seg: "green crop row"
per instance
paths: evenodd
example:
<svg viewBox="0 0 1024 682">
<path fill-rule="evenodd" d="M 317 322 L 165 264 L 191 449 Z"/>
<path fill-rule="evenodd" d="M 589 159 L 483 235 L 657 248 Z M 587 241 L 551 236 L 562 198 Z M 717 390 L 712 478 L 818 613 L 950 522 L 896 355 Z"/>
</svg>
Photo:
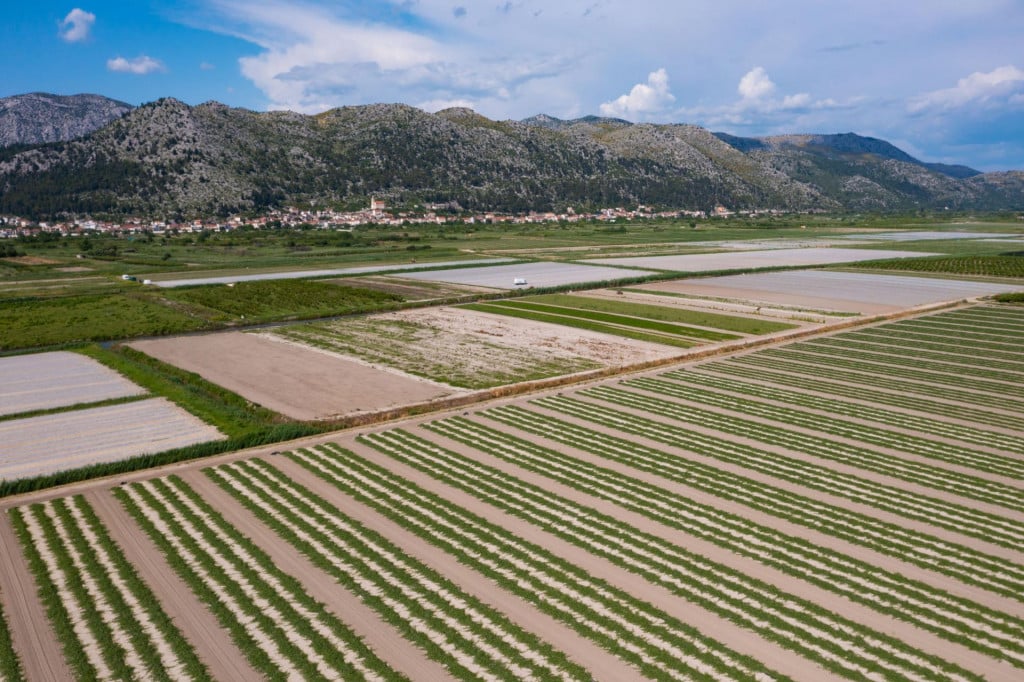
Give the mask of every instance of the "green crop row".
<svg viewBox="0 0 1024 682">
<path fill-rule="evenodd" d="M 900 366 L 889 362 L 870 362 L 858 360 L 845 360 L 840 356 L 824 356 L 819 353 L 805 352 L 795 347 L 787 348 L 764 350 L 756 355 L 760 358 L 775 360 L 788 360 L 806 363 L 815 363 L 821 365 L 859 372 L 871 372 L 891 377 L 979 391 L 994 394 L 998 396 L 1012 395 L 1024 399 L 1024 385 L 1014 384 L 1011 380 L 1001 381 L 982 379 L 963 373 L 957 374 L 954 367 L 936 371 L 930 369 Z"/>
<path fill-rule="evenodd" d="M 901 367 L 911 367 L 915 369 L 966 375 L 973 381 L 980 378 L 1008 381 L 1024 381 L 1024 365 L 1017 367 L 1007 364 L 997 367 L 984 367 L 975 362 L 969 361 L 965 354 L 954 356 L 950 355 L 940 358 L 928 358 L 923 353 L 915 357 L 908 353 L 901 354 L 875 349 L 865 350 L 833 346 L 830 339 L 822 339 L 823 343 L 816 341 L 803 342 L 790 346 L 792 350 L 807 352 L 832 358 L 847 358 Z"/>
<path fill-rule="evenodd" d="M 425 424 L 429 430 L 598 498 L 757 561 L 883 613 L 995 657 L 1012 659 L 1015 666 L 1024 668 L 1024 619 L 991 609 L 936 588 L 823 547 L 802 538 L 783 533 L 618 472 L 572 457 L 563 451 L 544 447 L 459 416 Z"/>
<path fill-rule="evenodd" d="M 817 339 L 813 342 L 805 342 L 804 346 L 808 348 L 818 348 L 843 349 L 903 359 L 916 357 L 923 360 L 951 364 L 961 367 L 960 371 L 971 372 L 974 367 L 984 370 L 1005 370 L 1011 372 L 1024 372 L 1024 361 L 1016 361 L 996 360 L 982 355 L 951 351 L 936 351 L 923 348 L 918 344 L 910 343 L 902 344 L 896 341 L 864 340 L 843 335 Z"/>
<path fill-rule="evenodd" d="M 117 679 L 190 680 L 210 680 L 209 673 L 145 584 L 139 579 L 83 497 L 77 495 L 13 510 L 11 515 L 36 579 L 40 594 L 64 649 L 65 657 L 76 676 Z"/>
<path fill-rule="evenodd" d="M 866 269 L 958 274 L 963 275 L 1000 277 L 1024 277 L 1024 258 L 1016 256 L 996 255 L 976 255 L 972 256 L 940 256 L 916 258 L 904 258 L 872 261 L 848 266 Z"/>
<path fill-rule="evenodd" d="M 0 682 L 18 682 L 25 679 L 20 661 L 14 649 L 3 608 L 0 602 Z"/>
<path fill-rule="evenodd" d="M 667 416 L 678 421 L 671 425 L 573 398 L 555 397 L 537 399 L 535 404 L 614 426 L 620 430 L 652 439 L 670 446 L 683 448 L 808 488 L 847 499 L 909 519 L 916 520 L 1006 547 L 1017 548 L 1024 542 L 1024 527 L 1010 519 L 843 473 L 799 459 L 764 451 L 758 448 L 706 435 L 683 427 L 687 420 L 695 418 L 705 426 L 721 430 L 724 423 L 738 421 L 717 413 L 708 413 L 708 420 L 699 419 L 695 411 L 681 409 L 658 400 L 638 400 L 624 390 L 613 395 L 613 389 L 594 389 L 603 400 L 612 400 L 621 405 L 640 408 L 650 413 Z M 747 422 L 748 428 L 735 424 L 733 433 L 741 437 L 766 440 L 769 427 L 755 422 Z"/>
<path fill-rule="evenodd" d="M 405 638 L 416 644 L 431 658 L 443 664 L 459 679 L 515 679 L 525 676 L 537 679 L 587 679 L 587 672 L 541 639 L 510 621 L 504 615 L 463 590 L 374 531 L 351 519 L 330 503 L 282 479 L 241 478 L 237 465 L 205 470 L 208 476 L 245 506 L 295 548 L 400 630 Z"/>
<path fill-rule="evenodd" d="M 768 671 L 763 665 L 744 657 L 699 634 L 697 630 L 644 601 L 638 600 L 535 544 L 519 539 L 512 533 L 331 443 L 313 451 L 301 450 L 288 456 L 321 478 L 430 543 L 439 548 L 579 633 L 636 666 L 647 678 L 671 679 L 677 676 L 700 677 L 708 671 L 737 680 L 751 680 Z M 240 469 L 260 468 L 267 477 L 282 475 L 258 461 Z"/>
<path fill-rule="evenodd" d="M 537 303 L 558 307 L 594 311 L 687 325 L 693 325 L 743 334 L 765 334 L 795 328 L 795 324 L 748 317 L 743 317 L 699 310 L 694 310 L 671 306 L 664 306 L 612 299 L 563 294 L 550 294 L 527 297 L 519 300 L 524 302 Z"/>
<path fill-rule="evenodd" d="M 986 360 L 999 360 L 1015 362 L 1021 362 L 1021 354 L 1011 351 L 1001 351 L 989 349 L 985 349 L 982 355 L 968 346 L 949 340 L 949 336 L 939 336 L 902 332 L 884 327 L 875 327 L 842 333 L 842 338 L 847 339 L 872 341 L 883 344 L 896 343 L 906 346 L 960 355 L 964 354 L 979 356 Z"/>
<path fill-rule="evenodd" d="M 402 462 L 527 521 L 541 529 L 644 578 L 679 597 L 816 662 L 838 676 L 860 680 L 878 673 L 890 679 L 914 679 L 919 676 L 973 679 L 977 676 L 952 664 L 909 647 L 902 642 L 847 619 L 806 600 L 788 594 L 772 586 L 696 554 L 614 518 L 468 458 L 399 429 L 359 436 L 360 441 Z"/>
<path fill-rule="evenodd" d="M 1022 354 L 1018 345 L 1011 340 L 995 339 L 987 338 L 960 332 L 954 334 L 948 330 L 924 323 L 913 321 L 901 321 L 888 324 L 885 328 L 887 332 L 914 336 L 926 340 L 939 340 L 956 345 L 962 350 L 968 352 L 972 349 L 1010 353 L 1018 357 Z"/>
<path fill-rule="evenodd" d="M 1024 428 L 1024 417 L 984 409 L 951 401 L 943 402 L 920 395 L 902 391 L 894 387 L 890 391 L 877 390 L 878 378 L 866 380 L 848 377 L 841 379 L 830 372 L 830 377 L 837 381 L 823 379 L 817 374 L 802 375 L 788 367 L 778 368 L 745 364 L 739 358 L 700 365 L 699 369 L 733 377 L 763 381 L 813 392 L 907 409 L 930 415 L 939 415 L 968 420 L 977 423 L 1016 429 Z M 934 391 L 926 395 L 934 395 Z"/>
<path fill-rule="evenodd" d="M 502 423 L 687 486 L 797 524 L 955 578 L 1005 596 L 1024 601 L 1024 567 L 949 541 L 833 505 L 712 466 L 637 444 L 631 440 L 615 437 L 562 420 L 514 406 L 487 409 L 482 415 Z"/>
<path fill-rule="evenodd" d="M 1024 462 L 1017 458 L 992 455 L 938 441 L 865 425 L 830 415 L 826 417 L 796 409 L 702 389 L 694 385 L 681 386 L 677 383 L 651 378 L 639 378 L 623 381 L 625 386 L 775 421 L 906 453 L 1018 479 L 1024 479 Z M 808 441 L 803 435 L 784 443 L 779 439 L 769 437 L 778 429 L 765 427 L 766 440 L 796 450 L 940 489 L 947 489 L 958 494 L 999 504 L 996 500 L 1001 496 L 1009 509 L 1021 506 L 1019 489 L 984 479 L 874 452 L 861 447 L 832 442 L 827 444 L 815 437 Z M 734 419 L 715 427 L 730 433 Z"/>
<path fill-rule="evenodd" d="M 983 342 L 993 344 L 1012 344 L 1022 336 L 1013 330 L 982 328 L 971 322 L 963 322 L 936 317 L 927 317 L 913 318 L 892 323 L 893 327 L 900 330 L 920 331 L 924 333 L 934 333 L 954 335 L 958 339 L 968 343 Z"/>
<path fill-rule="evenodd" d="M 821 378 L 827 366 L 827 379 L 838 381 L 861 384 L 874 388 L 884 388 L 910 395 L 938 398 L 957 402 L 970 408 L 980 406 L 1013 411 L 1017 414 L 1024 414 L 1024 402 L 1005 395 L 980 392 L 959 389 L 955 386 L 943 385 L 891 376 L 892 372 L 884 371 L 879 368 L 860 371 L 835 369 L 831 363 L 810 363 L 787 359 L 776 359 L 761 352 L 734 358 L 730 362 L 746 367 L 761 369 L 769 369 L 816 378 Z M 822 381 L 822 385 L 830 382 Z"/>
<path fill-rule="evenodd" d="M 882 424 L 950 438 L 973 444 L 1024 454 L 1024 443 L 1019 438 L 1002 433 L 959 424 L 910 413 L 780 388 L 756 383 L 736 380 L 695 371 L 673 370 L 660 376 L 692 387 L 697 386 L 765 400 L 776 404 L 784 403 L 810 409 L 829 412 L 831 419 L 836 415 L 877 422 Z M 978 470 L 1018 478 L 1024 477 L 1024 464 L 1018 459 L 993 455 L 971 450 L 971 459 L 963 464 Z M 767 382 L 771 377 L 763 377 Z"/>
<path fill-rule="evenodd" d="M 308 595 L 299 582 L 279 569 L 272 560 L 175 476 L 122 487 L 116 491 L 123 504 L 164 553 L 166 559 L 199 598 L 211 609 L 254 668 L 272 680 L 301 679 L 326 679 L 335 674 L 354 679 L 372 674 L 382 679 L 402 679 L 365 646 L 359 638 L 321 604 Z"/>
<path fill-rule="evenodd" d="M 632 328 L 562 315 L 523 309 L 505 305 L 496 305 L 492 303 L 477 303 L 460 306 L 461 308 L 535 321 L 557 324 L 563 326 L 614 335 L 638 340 L 684 348 L 695 346 L 695 341 L 675 336 L 642 331 Z"/>
</svg>

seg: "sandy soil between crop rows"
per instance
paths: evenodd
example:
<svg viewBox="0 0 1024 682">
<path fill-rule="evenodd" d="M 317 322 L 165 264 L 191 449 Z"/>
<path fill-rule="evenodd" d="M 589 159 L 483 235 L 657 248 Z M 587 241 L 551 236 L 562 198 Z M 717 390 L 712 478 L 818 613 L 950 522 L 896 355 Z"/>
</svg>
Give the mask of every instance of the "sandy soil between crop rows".
<svg viewBox="0 0 1024 682">
<path fill-rule="evenodd" d="M 221 333 L 133 342 L 131 346 L 160 360 L 199 374 L 204 378 L 239 394 L 253 402 L 295 419 L 310 420 L 359 411 L 371 411 L 429 400 L 449 393 L 430 383 L 373 368 L 360 363 L 292 344 L 280 343 L 262 336 L 237 332 Z"/>
</svg>

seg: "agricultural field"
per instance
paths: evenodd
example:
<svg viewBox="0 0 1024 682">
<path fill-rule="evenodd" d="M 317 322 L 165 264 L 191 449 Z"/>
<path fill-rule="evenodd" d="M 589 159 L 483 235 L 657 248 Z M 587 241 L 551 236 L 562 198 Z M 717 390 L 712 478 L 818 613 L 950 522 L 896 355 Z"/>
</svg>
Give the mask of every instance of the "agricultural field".
<svg viewBox="0 0 1024 682">
<path fill-rule="evenodd" d="M 270 447 L 110 481 L 85 482 L 54 495 L 0 500 L 0 653 L 7 633 L 26 678 L 279 679 L 471 680 L 502 679 L 916 680 L 1015 681 L 1024 669 L 1024 307 L 985 302 L 581 386 L 294 442 L 282 453 Z"/>
<path fill-rule="evenodd" d="M 3 454 L 0 458 L 0 480 L 12 480 L 42 476 L 102 463 L 115 462 L 150 453 L 156 453 L 222 439 L 220 432 L 163 398 L 150 398 L 130 402 L 0 421 L 0 440 L 3 444 Z"/>
<path fill-rule="evenodd" d="M 450 395 L 453 389 L 384 370 L 308 346 L 288 342 L 280 336 L 237 332 L 222 332 L 197 336 L 137 341 L 128 345 L 132 348 L 164 362 L 197 374 L 212 383 L 221 386 L 253 403 L 296 420 L 315 420 L 358 411 L 373 411 Z"/>
<path fill-rule="evenodd" d="M 404 273 L 405 278 L 508 290 L 515 289 L 517 280 L 523 280 L 522 286 L 541 288 L 593 284 L 609 281 L 641 278 L 655 274 L 649 270 L 621 267 L 607 267 L 600 265 L 539 261 L 486 267 L 476 267 Z"/>
<path fill-rule="evenodd" d="M 144 390 L 123 377 L 91 359 L 79 354 L 67 352 L 55 352 L 22 356 L 0 357 L 0 374 L 3 378 L 0 388 L 0 417 L 130 397 L 143 394 Z"/>
<path fill-rule="evenodd" d="M 701 297 L 771 306 L 783 306 L 817 312 L 869 314 L 887 313 L 922 305 L 987 296 L 1009 291 L 1024 291 L 1024 286 L 963 280 L 824 270 L 797 270 L 784 272 L 757 273 L 677 280 L 637 285 L 632 290 Z"/>
<path fill-rule="evenodd" d="M 691 273 L 781 267 L 820 265 L 867 261 L 889 258 L 899 258 L 923 255 L 921 253 L 892 250 L 876 250 L 849 248 L 827 247 L 823 248 L 802 248 L 755 250 L 734 250 L 723 253 L 596 259 L 585 262 L 608 266 L 629 267 L 653 270 Z"/>
<path fill-rule="evenodd" d="M 929 273 L 978 277 L 1013 278 L 1024 278 L 1024 239 L 1019 244 L 1021 251 L 1015 255 L 940 256 L 935 257 L 877 261 L 857 266 L 874 270 L 888 270 L 921 273 Z"/>
</svg>

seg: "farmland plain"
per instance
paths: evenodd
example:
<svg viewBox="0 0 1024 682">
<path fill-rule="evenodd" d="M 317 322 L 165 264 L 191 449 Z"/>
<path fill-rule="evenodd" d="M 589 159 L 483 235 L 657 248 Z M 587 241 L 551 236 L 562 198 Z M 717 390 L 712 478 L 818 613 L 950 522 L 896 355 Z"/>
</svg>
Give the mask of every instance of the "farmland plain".
<svg viewBox="0 0 1024 682">
<path fill-rule="evenodd" d="M 765 349 L 671 366 L 641 374 L 367 429 L 321 435 L 279 454 L 268 448 L 131 476 L 118 486 L 102 481 L 81 484 L 35 507 L 32 499 L 5 499 L 0 538 L 14 527 L 28 562 L 0 581 L 0 599 L 15 648 L 30 680 L 47 669 L 28 644 L 31 600 L 10 599 L 8 584 L 39 579 L 68 600 L 99 604 L 93 629 L 75 628 L 75 611 L 51 615 L 63 642 L 92 633 L 97 642 L 68 648 L 90 654 L 67 664 L 85 672 L 122 661 L 141 670 L 157 651 L 189 661 L 198 678 L 219 666 L 197 619 L 174 620 L 177 632 L 156 627 L 181 591 L 221 627 L 216 644 L 259 675 L 355 679 L 599 679 L 701 677 L 720 680 L 776 679 L 1017 680 L 1024 669 L 1024 538 L 1022 424 L 1003 421 L 1017 375 L 1024 373 L 1024 308 L 987 304 L 962 306 Z M 111 603 L 111 586 L 134 584 L 121 569 L 136 535 L 153 545 L 145 575 L 164 574 L 172 583 L 141 581 L 153 594 Z M 928 361 L 950 366 L 942 372 L 926 367 L 896 390 L 886 386 L 908 363 L 903 334 L 931 338 Z M 872 357 L 841 373 L 842 392 L 819 380 L 842 353 L 843 344 L 870 345 Z M 124 623 L 148 618 L 150 638 L 123 639 Z M 73 568 L 88 577 L 82 589 L 47 562 Z M 151 648 L 156 636 L 174 638 L 177 648 Z M 883 407 L 878 394 L 906 401 Z M 106 548 L 87 562 L 86 546 Z M 961 410 L 961 393 L 978 398 Z M 780 351 L 793 370 L 778 369 Z"/>
<path fill-rule="evenodd" d="M 133 384 L 117 373 L 82 355 L 68 352 L 48 353 L 0 358 L 0 376 L 4 377 L 0 390 L 0 416 L 37 411 L 127 397 L 144 393 L 143 389 Z"/>
</svg>

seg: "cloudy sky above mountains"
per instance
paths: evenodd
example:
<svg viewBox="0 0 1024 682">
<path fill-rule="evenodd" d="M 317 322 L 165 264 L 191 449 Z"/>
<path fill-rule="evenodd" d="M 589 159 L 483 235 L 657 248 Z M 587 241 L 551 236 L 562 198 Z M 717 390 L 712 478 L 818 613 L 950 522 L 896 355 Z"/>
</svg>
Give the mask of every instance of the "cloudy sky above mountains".
<svg viewBox="0 0 1024 682">
<path fill-rule="evenodd" d="M 335 106 L 399 101 L 432 111 L 463 105 L 494 119 L 520 119 L 542 112 L 565 119 L 594 113 L 639 122 L 687 122 L 738 135 L 853 132 L 884 138 L 923 160 L 963 163 L 985 170 L 1024 169 L 1024 5 L 1018 0 L 787 0 L 768 3 L 734 0 L 315 0 L 154 0 L 132 3 L 82 0 L 79 5 L 42 0 L 5 7 L 0 36 L 0 97 L 38 90 L 63 94 L 94 92 L 137 104 L 169 95 L 193 104 L 212 99 L 252 109 L 290 109 L 312 114 Z"/>
</svg>

